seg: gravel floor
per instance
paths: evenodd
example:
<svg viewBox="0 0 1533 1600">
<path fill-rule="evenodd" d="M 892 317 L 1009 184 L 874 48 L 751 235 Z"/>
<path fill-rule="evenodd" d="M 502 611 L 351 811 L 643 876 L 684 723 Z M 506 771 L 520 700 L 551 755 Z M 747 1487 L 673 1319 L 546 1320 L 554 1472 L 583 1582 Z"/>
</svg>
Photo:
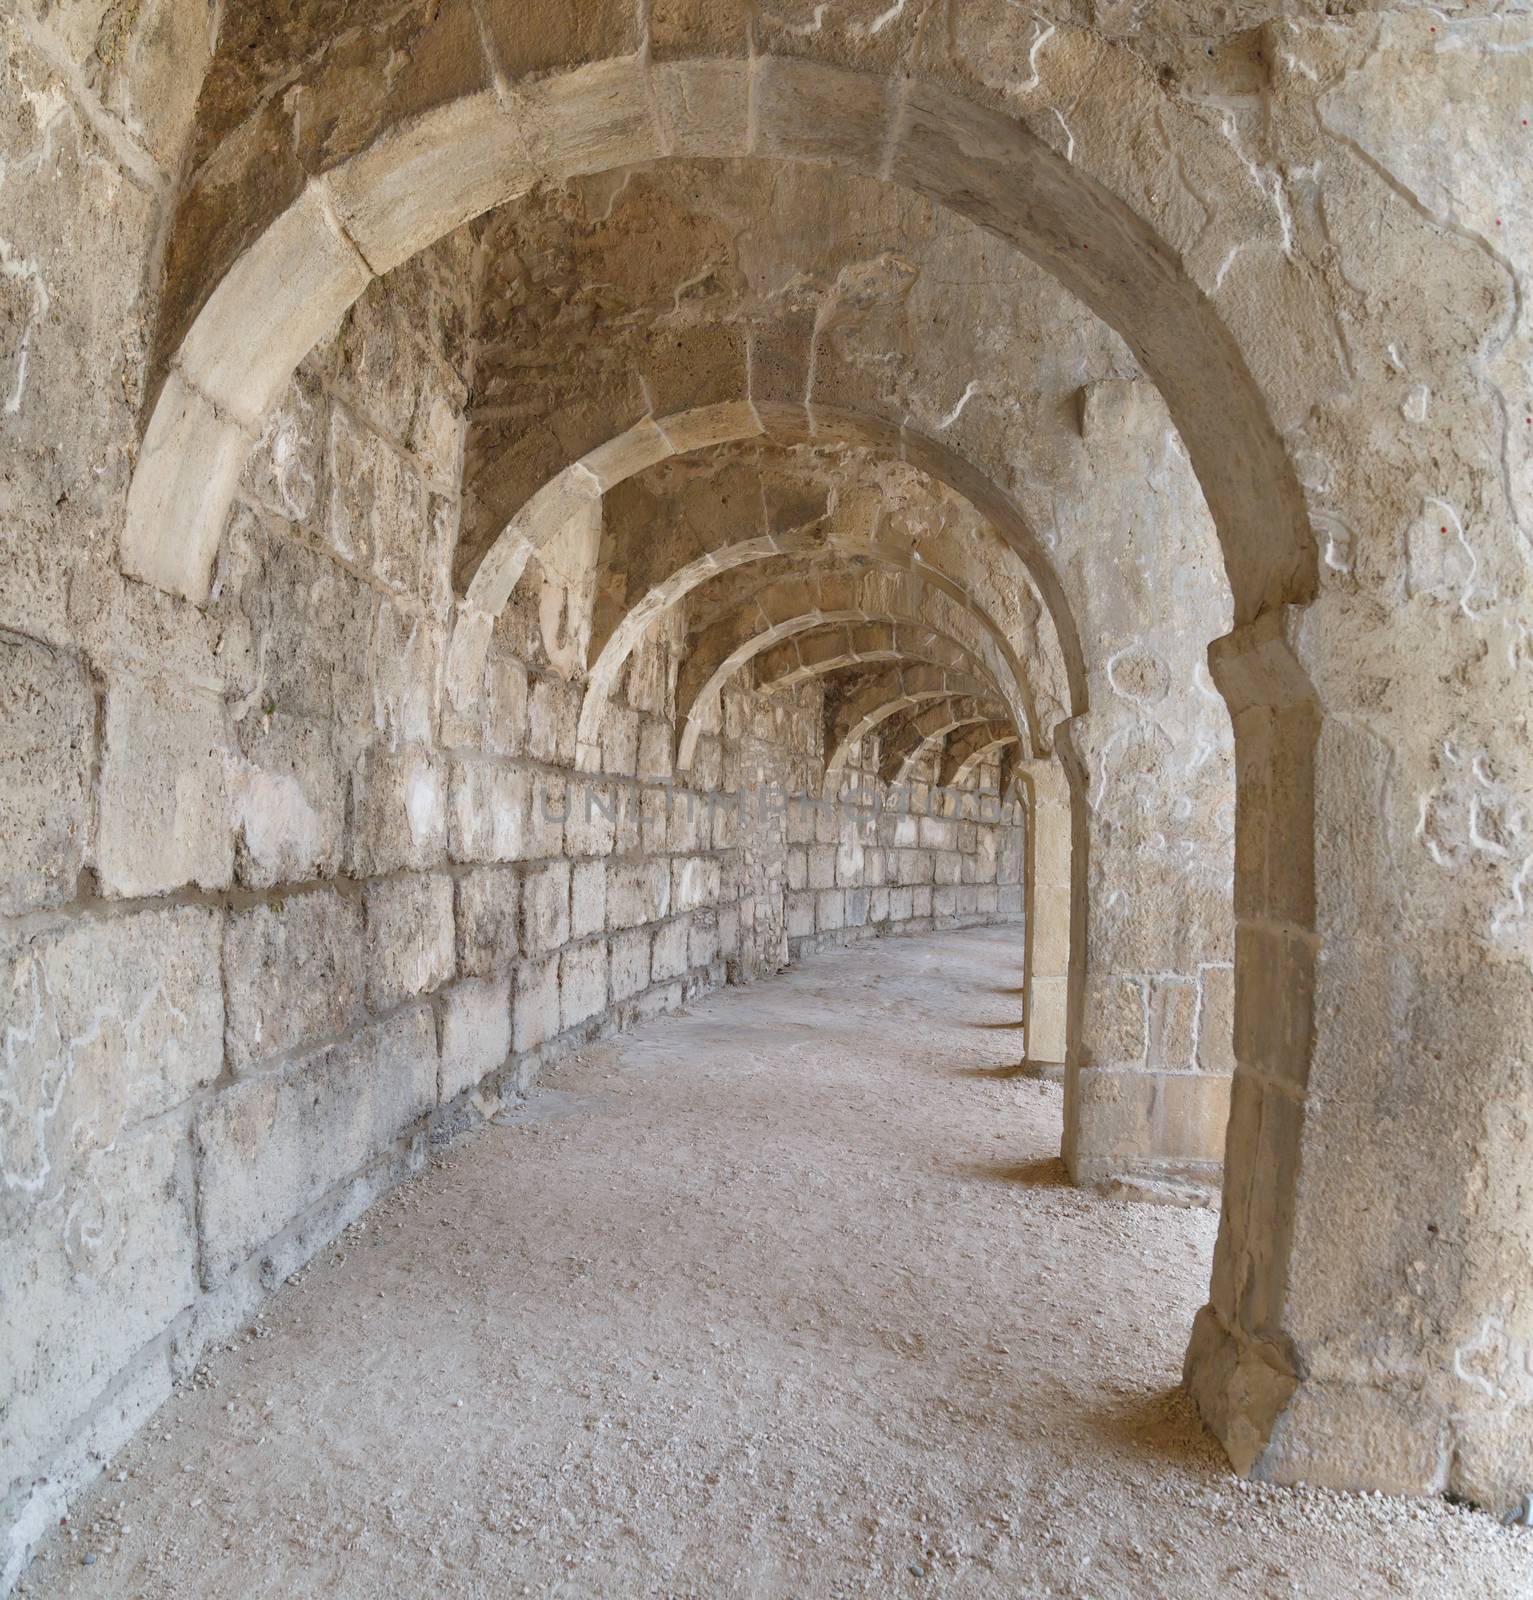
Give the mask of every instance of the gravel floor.
<svg viewBox="0 0 1533 1600">
<path fill-rule="evenodd" d="M 1533 1538 L 1448 1505 L 1253 1488 L 1232 1479 L 1176 1387 L 1185 1336 L 1206 1284 L 1216 1219 L 1204 1213 L 1106 1201 L 1065 1188 L 1057 1159 L 1060 1091 L 1015 1077 L 1018 935 L 987 931 L 888 941 L 815 959 L 783 977 L 722 995 L 562 1063 L 507 1126 L 489 1126 L 438 1157 L 277 1295 L 253 1333 L 213 1355 L 31 1568 L 25 1592 L 44 1595 L 1033 1596 L 1527 1596 L 1533 1593 Z"/>
</svg>

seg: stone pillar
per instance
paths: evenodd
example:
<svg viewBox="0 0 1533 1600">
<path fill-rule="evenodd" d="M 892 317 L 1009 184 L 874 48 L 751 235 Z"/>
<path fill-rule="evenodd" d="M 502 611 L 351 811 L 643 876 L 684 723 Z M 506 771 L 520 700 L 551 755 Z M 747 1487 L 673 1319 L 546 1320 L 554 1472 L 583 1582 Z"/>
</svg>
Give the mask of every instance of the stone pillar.
<svg viewBox="0 0 1533 1600">
<path fill-rule="evenodd" d="M 1495 752 L 1496 724 L 1464 718 L 1453 738 L 1458 767 L 1442 755 L 1443 737 L 1420 716 L 1421 697 L 1402 693 L 1395 722 L 1367 727 L 1358 716 L 1325 715 L 1311 683 L 1325 668 L 1301 659 L 1299 615 L 1265 616 L 1216 644 L 1209 657 L 1235 722 L 1238 772 L 1236 1073 L 1228 1133 L 1225 1198 L 1208 1305 L 1198 1314 L 1184 1369 L 1188 1390 L 1239 1471 L 1266 1480 L 1432 1494 L 1450 1492 L 1502 1512 L 1533 1488 L 1533 1076 L 1528 1069 L 1533 1003 L 1527 930 L 1506 921 L 1523 903 L 1506 891 L 1519 866 L 1483 844 L 1516 835 L 1514 749 L 1476 759 L 1475 743 Z M 1497 781 L 1511 798 L 1497 815 Z"/>
<path fill-rule="evenodd" d="M 1188 792 L 1193 754 L 1180 748 L 1159 725 L 1111 703 L 1105 710 L 1075 718 L 1059 731 L 1060 747 L 1077 791 L 1075 873 L 1084 880 L 1078 1011 L 1066 1072 L 1063 1155 L 1073 1181 L 1152 1199 L 1207 1202 L 1219 1189 L 1230 1086 L 1233 980 L 1228 846 Z"/>
<path fill-rule="evenodd" d="M 1039 760 L 1018 764 L 1017 776 L 1026 804 L 1024 887 L 1025 899 L 1024 1066 L 1032 1076 L 1064 1079 L 1073 906 L 1071 813 L 1069 789 L 1064 771 L 1058 760 Z"/>
</svg>

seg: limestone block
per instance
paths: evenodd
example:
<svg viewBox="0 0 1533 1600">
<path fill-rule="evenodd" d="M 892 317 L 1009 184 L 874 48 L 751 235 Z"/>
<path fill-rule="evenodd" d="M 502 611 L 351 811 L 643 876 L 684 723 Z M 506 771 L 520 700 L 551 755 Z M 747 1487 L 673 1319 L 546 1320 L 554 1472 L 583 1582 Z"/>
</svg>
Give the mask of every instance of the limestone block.
<svg viewBox="0 0 1533 1600">
<path fill-rule="evenodd" d="M 530 853 L 532 800 L 529 772 L 485 763 L 458 761 L 452 766 L 449 815 L 449 846 L 452 859 L 461 862 L 491 862 L 524 860 Z"/>
<path fill-rule="evenodd" d="M 343 404 L 332 407 L 326 468 L 327 498 L 324 531 L 326 542 L 339 558 L 355 567 L 373 572 L 381 582 L 403 594 L 419 594 L 421 586 L 421 558 L 427 522 L 426 489 L 411 464 L 401 453 L 358 420 Z"/>
<path fill-rule="evenodd" d="M 688 970 L 690 917 L 683 916 L 674 918 L 655 929 L 651 951 L 651 982 L 658 983 L 680 976 Z"/>
<path fill-rule="evenodd" d="M 567 943 L 571 935 L 571 868 L 568 862 L 557 861 L 526 871 L 523 884 L 521 942 L 523 951 L 529 955 L 543 955 Z"/>
<path fill-rule="evenodd" d="M 561 953 L 559 972 L 561 1027 L 569 1029 L 606 1009 L 608 993 L 608 954 L 605 938 L 598 938 L 582 944 L 569 946 Z"/>
<path fill-rule="evenodd" d="M 367 943 L 367 1000 L 374 1010 L 384 1010 L 414 996 L 439 988 L 455 971 L 454 896 L 452 880 L 444 874 L 420 874 L 369 884 L 365 892 Z"/>
<path fill-rule="evenodd" d="M 336 874 L 342 862 L 348 788 L 348 777 L 330 729 L 323 724 L 277 712 L 249 711 L 235 728 L 240 757 L 229 778 L 235 833 L 237 879 L 244 885 L 260 888 Z"/>
<path fill-rule="evenodd" d="M 808 850 L 807 871 L 807 885 L 815 889 L 827 889 L 833 887 L 837 880 L 836 871 L 838 850 L 831 845 L 815 845 Z"/>
<path fill-rule="evenodd" d="M 372 688 L 368 678 L 377 593 L 331 559 L 291 538 L 281 537 L 237 509 L 228 537 L 221 567 L 217 610 L 231 622 L 242 618 L 249 637 L 251 692 L 261 713 L 299 716 L 349 727 L 369 726 L 373 720 Z"/>
<path fill-rule="evenodd" d="M 648 987 L 650 980 L 651 935 L 647 929 L 638 926 L 615 934 L 609 939 L 610 955 L 610 982 L 611 998 L 614 1003 L 641 992 Z"/>
<path fill-rule="evenodd" d="M 19 635 L 0 634 L 0 848 L 5 864 L 0 870 L 0 914 L 17 914 L 37 906 L 59 903 L 74 896 L 88 847 L 90 778 L 95 755 L 96 704 L 93 688 L 81 663 L 73 656 Z"/>
<path fill-rule="evenodd" d="M 1078 1146 L 1081 1156 L 1100 1156 L 1109 1163 L 1123 1160 L 1216 1163 L 1223 1159 L 1230 1098 L 1230 1079 L 1207 1074 L 1111 1071 L 1086 1068 L 1079 1079 Z"/>
<path fill-rule="evenodd" d="M 458 968 L 464 975 L 483 976 L 508 968 L 518 954 L 521 898 L 520 872 L 513 867 L 485 866 L 464 873 L 455 882 L 455 912 Z"/>
<path fill-rule="evenodd" d="M 1138 978 L 1109 973 L 1101 974 L 1088 972 L 1085 980 L 1086 1056 L 1093 1065 L 1115 1066 L 1146 1061 L 1149 1047 L 1149 1023 L 1144 982 Z"/>
<path fill-rule="evenodd" d="M 845 891 L 837 889 L 825 889 L 818 892 L 816 899 L 816 925 L 819 931 L 825 932 L 839 929 L 845 925 Z"/>
<path fill-rule="evenodd" d="M 957 851 L 942 849 L 932 853 L 934 882 L 940 885 L 953 885 L 962 882 L 962 859 Z"/>
<path fill-rule="evenodd" d="M 607 865 L 599 859 L 576 863 L 571 870 L 570 904 L 570 938 L 578 940 L 604 930 L 606 923 Z"/>
<path fill-rule="evenodd" d="M 668 915 L 671 908 L 671 863 L 663 859 L 609 862 L 606 898 L 608 928 L 616 930 L 658 920 Z"/>
<path fill-rule="evenodd" d="M 352 773 L 352 823 L 347 849 L 348 868 L 353 876 L 369 877 L 404 869 L 419 869 L 439 865 L 445 857 L 448 840 L 448 769 L 443 761 L 422 750 L 391 751 L 375 746 L 363 754 Z"/>
<path fill-rule="evenodd" d="M 233 876 L 233 831 L 226 776 L 229 753 L 224 707 L 216 695 L 170 681 L 143 681 L 121 674 L 107 684 L 98 866 L 104 892 L 118 897 L 160 893 L 190 883 L 209 889 L 229 886 Z"/>
<path fill-rule="evenodd" d="M 889 918 L 895 922 L 909 921 L 914 912 L 914 890 L 908 887 L 894 887 L 889 890 Z"/>
<path fill-rule="evenodd" d="M 642 782 L 668 781 L 673 776 L 673 737 L 670 725 L 666 722 L 646 718 L 640 724 L 638 738 L 636 775 Z"/>
<path fill-rule="evenodd" d="M 671 796 L 667 842 L 670 849 L 677 853 L 694 852 L 708 848 L 712 837 L 711 798 L 690 788 L 676 790 Z"/>
<path fill-rule="evenodd" d="M 611 784 L 570 780 L 567 785 L 566 814 L 564 829 L 565 850 L 570 857 L 600 857 L 610 854 L 615 847 L 621 790 Z"/>
<path fill-rule="evenodd" d="M 790 937 L 803 937 L 811 935 L 816 931 L 816 906 L 817 892 L 812 890 L 789 891 L 787 898 L 786 928 Z"/>
<path fill-rule="evenodd" d="M 710 965 L 719 955 L 719 927 L 716 913 L 700 911 L 691 918 L 687 945 L 689 965 L 695 968 Z"/>
<path fill-rule="evenodd" d="M 808 873 L 808 847 L 801 845 L 789 846 L 786 855 L 786 867 L 785 882 L 789 890 L 800 890 L 809 886 Z"/>
<path fill-rule="evenodd" d="M 209 909 L 183 906 L 122 916 L 81 918 L 25 937 L 15 933 L 0 942 L 0 1015 L 4 1018 L 5 1184 L 0 1189 L 0 1235 L 37 1207 L 55 1204 L 98 1152 L 143 1120 L 179 1104 L 218 1076 L 223 1063 L 223 1002 L 219 956 L 222 915 Z"/>
<path fill-rule="evenodd" d="M 512 999 L 512 1049 L 517 1054 L 535 1049 L 560 1032 L 559 956 L 555 954 L 519 963 L 515 975 Z"/>
<path fill-rule="evenodd" d="M 390 746 L 434 743 L 438 725 L 441 664 L 447 646 L 440 624 L 386 600 L 379 602 L 373 636 L 374 657 L 371 667 L 374 727 Z"/>
<path fill-rule="evenodd" d="M 364 919 L 362 904 L 333 890 L 323 889 L 274 900 L 229 913 L 222 960 L 228 998 L 227 1043 L 230 1064 L 235 1070 L 343 1035 L 354 1026 L 362 1000 L 368 953 L 363 939 Z"/>
<path fill-rule="evenodd" d="M 527 849 L 528 857 L 534 859 L 557 856 L 564 851 L 565 824 L 571 806 L 566 779 L 562 774 L 536 770 L 530 773 L 529 827 Z"/>
<path fill-rule="evenodd" d="M 845 925 L 849 927 L 863 927 L 868 923 L 870 907 L 870 891 L 864 888 L 844 890 L 845 916 Z"/>
<path fill-rule="evenodd" d="M 529 702 L 527 744 L 528 754 L 535 760 L 567 767 L 574 766 L 580 699 L 578 687 L 556 678 L 542 676 L 533 684 Z"/>
<path fill-rule="evenodd" d="M 511 1049 L 511 981 L 509 971 L 493 977 L 465 979 L 446 988 L 441 995 L 441 1051 L 438 1099 L 444 1105 L 503 1065 Z"/>
<path fill-rule="evenodd" d="M 933 910 L 933 890 L 928 886 L 918 886 L 911 889 L 911 915 L 916 918 L 931 917 Z"/>
<path fill-rule="evenodd" d="M 94 1151 L 74 1174 L 72 1183 L 7 1235 L 0 1262 L 0 1402 L 5 1421 L 4 1453 L 6 1485 L 39 1469 L 143 1347 L 195 1300 L 197 1259 L 191 1178 L 182 1129 L 167 1122 Z"/>
<path fill-rule="evenodd" d="M 622 706 L 610 705 L 602 725 L 602 770 L 613 775 L 635 776 L 638 764 L 639 719 L 636 713 Z"/>
<path fill-rule="evenodd" d="M 672 863 L 672 907 L 679 913 L 715 903 L 720 896 L 721 878 L 720 862 L 714 858 L 696 856 L 677 859 Z"/>
<path fill-rule="evenodd" d="M 353 1038 L 297 1062 L 278 1075 L 252 1077 L 228 1089 L 199 1113 L 192 1132 L 197 1163 L 202 1283 L 210 1288 L 290 1223 L 413 1126 L 434 1104 L 437 1092 L 437 1043 L 429 1009 L 420 1005 L 367 1028 Z"/>
</svg>

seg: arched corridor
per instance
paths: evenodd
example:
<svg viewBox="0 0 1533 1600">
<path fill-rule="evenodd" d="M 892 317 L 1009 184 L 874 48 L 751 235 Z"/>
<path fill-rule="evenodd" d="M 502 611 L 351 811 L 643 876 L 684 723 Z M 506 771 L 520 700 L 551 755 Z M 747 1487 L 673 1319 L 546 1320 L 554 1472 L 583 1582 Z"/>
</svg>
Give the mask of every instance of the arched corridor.
<svg viewBox="0 0 1533 1600">
<path fill-rule="evenodd" d="M 1034 1306 L 1044 1223 L 1109 1231 L 1115 1247 L 1072 1251 L 1061 1305 L 1156 1278 L 1155 1240 L 1218 1230 L 1154 1321 L 1108 1345 L 1084 1322 L 1016 1378 L 1088 1364 L 1106 1392 L 1152 1348 L 1186 1442 L 1205 1427 L 1240 1481 L 1451 1501 L 1488 1524 L 1429 1513 L 1455 1561 L 1501 1561 L 1490 1519 L 1533 1523 L 1533 604 L 1533 338 L 1525 274 L 1533 38 L 1526 18 L 1332 6 L 1037 0 L 15 0 L 0 26 L 0 1346 L 0 1593 L 205 1362 L 425 1164 L 543 1158 L 584 1125 L 612 1129 L 611 1174 L 681 1163 L 691 1108 L 664 1134 L 652 1105 L 593 1106 L 523 1139 L 504 1120 L 594 1062 L 695 1036 L 697 1006 L 797 1051 L 802 984 L 852 985 L 828 1084 L 798 1082 L 809 1119 L 791 1217 L 823 1232 L 868 1199 L 833 1190 L 837 1115 L 813 1109 L 840 1072 L 859 1104 L 889 1024 L 857 986 L 876 972 L 934 1035 L 887 1108 L 933 1186 L 901 1224 L 950 1203 L 1016 1229 L 1015 1277 L 968 1288 Z M 938 1131 L 988 1119 L 1017 1183 L 948 1171 Z M 909 1237 L 925 1295 L 959 1295 L 971 1257 Z M 983 1357 L 988 1302 L 953 1324 L 955 1384 Z M 1129 1501 L 1157 1482 L 1096 1432 Z M 507 1194 L 572 1184 L 571 1174 L 506 1173 Z M 529 1326 L 569 1312 L 549 1280 Z M 934 1483 L 961 1429 L 932 1439 Z"/>
<path fill-rule="evenodd" d="M 1014 1009 L 1015 929 L 910 936 L 824 955 L 762 984 L 727 991 L 562 1062 L 530 1100 L 440 1155 L 327 1249 L 268 1306 L 254 1332 L 213 1351 L 151 1430 L 34 1567 L 28 1592 L 183 1594 L 704 1594 L 1228 1596 L 1519 1596 L 1533 1583 L 1533 1551 L 1523 1536 L 1462 1510 L 1310 1491 L 1293 1496 L 1232 1480 L 1178 1387 L 1182 1328 L 1203 1297 L 1215 1225 L 1209 1212 L 1108 1201 L 1069 1186 L 1057 1157 L 1060 1090 L 1015 1075 Z"/>
</svg>

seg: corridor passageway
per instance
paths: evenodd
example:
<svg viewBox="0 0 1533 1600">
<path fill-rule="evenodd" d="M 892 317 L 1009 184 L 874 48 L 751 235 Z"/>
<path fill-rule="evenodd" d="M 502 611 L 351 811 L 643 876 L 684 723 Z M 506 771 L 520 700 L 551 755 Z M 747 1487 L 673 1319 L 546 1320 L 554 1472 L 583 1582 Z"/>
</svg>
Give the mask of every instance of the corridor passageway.
<svg viewBox="0 0 1533 1600">
<path fill-rule="evenodd" d="M 1092 1596 L 1519 1596 L 1533 1586 L 1533 1550 L 1525 1536 L 1447 1504 L 1257 1486 L 1234 1478 L 1178 1386 L 1187 1324 L 1204 1297 L 1216 1223 L 1213 1212 L 1131 1204 L 1067 1187 L 1059 1158 L 1060 1088 L 1016 1074 L 1016 928 L 883 939 L 820 957 L 564 1059 L 521 1104 L 438 1154 L 273 1297 L 254 1331 L 216 1349 L 43 1551 L 23 1582 L 31 1595 Z"/>
</svg>

